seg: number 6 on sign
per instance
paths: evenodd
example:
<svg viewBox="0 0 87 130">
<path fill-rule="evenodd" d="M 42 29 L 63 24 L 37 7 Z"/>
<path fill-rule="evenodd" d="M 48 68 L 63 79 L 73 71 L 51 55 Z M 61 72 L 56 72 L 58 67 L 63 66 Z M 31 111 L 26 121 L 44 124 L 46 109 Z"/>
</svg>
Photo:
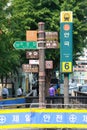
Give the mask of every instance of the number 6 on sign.
<svg viewBox="0 0 87 130">
<path fill-rule="evenodd" d="M 66 72 L 72 72 L 72 62 L 62 62 L 62 72 L 68 73 Z"/>
</svg>

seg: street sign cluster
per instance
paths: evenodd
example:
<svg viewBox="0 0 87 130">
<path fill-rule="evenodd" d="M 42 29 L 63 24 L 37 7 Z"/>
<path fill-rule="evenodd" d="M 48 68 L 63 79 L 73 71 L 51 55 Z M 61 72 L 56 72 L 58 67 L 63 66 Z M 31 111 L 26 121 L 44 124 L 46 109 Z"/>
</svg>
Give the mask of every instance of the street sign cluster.
<svg viewBox="0 0 87 130">
<path fill-rule="evenodd" d="M 62 11 L 61 13 L 60 28 L 60 69 L 62 70 L 59 70 L 63 73 L 71 73 L 72 71 L 72 12 L 70 11 Z"/>
<path fill-rule="evenodd" d="M 15 47 L 13 48 L 20 50 L 18 49 L 26 50 L 30 50 L 26 52 L 26 58 L 29 59 L 33 59 L 28 62 L 30 63 L 28 64 L 23 64 L 22 67 L 23 71 L 26 72 L 38 73 L 38 68 L 39 62 L 38 58 L 39 60 L 39 52 L 38 50 L 42 48 L 43 48 L 42 44 L 44 43 L 42 42 L 46 43 L 44 45 L 44 49 L 52 49 L 56 48 L 54 49 L 58 48 L 58 32 L 45 32 L 45 39 L 46 37 L 45 41 L 41 41 L 43 42 L 37 41 L 37 31 L 33 30 L 35 31 L 31 30 L 27 30 L 29 31 L 26 31 L 26 41 L 18 41 L 14 42 L 13 46 Z M 45 68 L 48 69 L 52 69 L 53 67 L 53 61 L 46 61 L 45 64 Z M 34 59 L 38 59 L 36 60 L 32 60 Z"/>
</svg>

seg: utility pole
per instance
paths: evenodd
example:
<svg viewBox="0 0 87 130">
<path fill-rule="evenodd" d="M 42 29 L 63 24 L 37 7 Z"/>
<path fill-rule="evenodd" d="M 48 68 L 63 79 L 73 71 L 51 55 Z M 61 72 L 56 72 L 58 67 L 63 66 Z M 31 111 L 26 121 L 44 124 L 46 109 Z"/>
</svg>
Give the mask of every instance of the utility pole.
<svg viewBox="0 0 87 130">
<path fill-rule="evenodd" d="M 39 107 L 44 107 L 45 101 L 45 48 L 44 50 L 45 46 L 45 33 L 44 28 L 45 28 L 44 24 L 45 26 L 44 22 L 39 22 L 38 25 L 38 40 L 39 54 Z"/>
</svg>

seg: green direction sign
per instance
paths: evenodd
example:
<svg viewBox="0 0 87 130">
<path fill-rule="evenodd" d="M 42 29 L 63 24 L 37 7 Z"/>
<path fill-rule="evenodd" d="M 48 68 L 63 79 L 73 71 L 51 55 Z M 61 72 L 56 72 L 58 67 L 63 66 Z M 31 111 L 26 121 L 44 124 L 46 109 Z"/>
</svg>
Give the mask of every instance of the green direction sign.
<svg viewBox="0 0 87 130">
<path fill-rule="evenodd" d="M 13 45 L 15 49 L 37 49 L 37 42 L 32 41 L 26 42 L 28 41 L 16 41 L 16 43 L 15 41 Z"/>
</svg>

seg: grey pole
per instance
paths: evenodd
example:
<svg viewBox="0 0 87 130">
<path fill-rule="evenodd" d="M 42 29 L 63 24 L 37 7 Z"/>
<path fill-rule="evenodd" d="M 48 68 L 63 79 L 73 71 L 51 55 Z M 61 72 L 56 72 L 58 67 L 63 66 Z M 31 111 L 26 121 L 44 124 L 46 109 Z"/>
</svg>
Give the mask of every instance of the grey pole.
<svg viewBox="0 0 87 130">
<path fill-rule="evenodd" d="M 68 107 L 67 105 L 69 104 L 69 79 L 68 78 L 69 74 L 65 73 L 64 76 L 64 105 L 66 105 Z"/>
<path fill-rule="evenodd" d="M 38 39 L 39 53 L 39 107 L 43 107 L 45 103 L 45 48 L 44 50 L 45 42 L 45 35 L 44 26 L 45 28 L 44 24 L 45 26 L 44 22 L 39 22 L 38 25 Z"/>
</svg>

